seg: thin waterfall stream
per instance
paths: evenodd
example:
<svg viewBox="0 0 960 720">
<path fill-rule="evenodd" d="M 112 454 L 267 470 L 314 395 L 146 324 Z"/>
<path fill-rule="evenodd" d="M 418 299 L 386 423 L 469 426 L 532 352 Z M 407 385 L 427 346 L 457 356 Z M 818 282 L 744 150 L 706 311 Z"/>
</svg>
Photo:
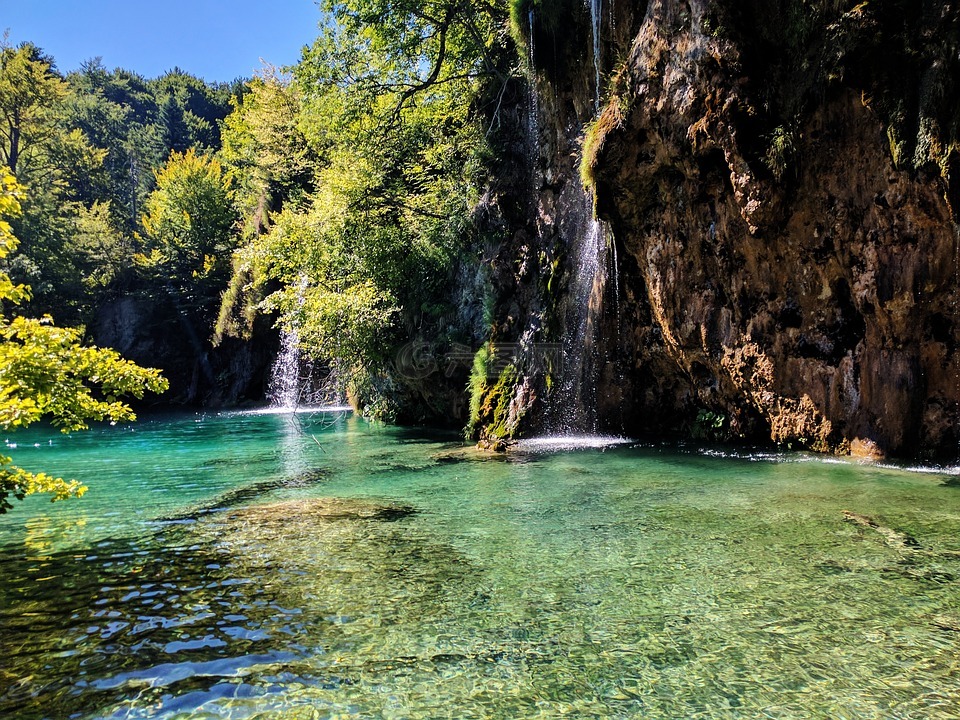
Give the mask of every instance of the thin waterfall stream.
<svg viewBox="0 0 960 720">
<path fill-rule="evenodd" d="M 293 409 L 300 405 L 303 384 L 301 378 L 301 354 L 298 333 L 293 330 L 284 330 L 281 335 L 281 347 L 273 366 L 269 385 L 268 394 L 271 405 L 276 407 Z"/>
<path fill-rule="evenodd" d="M 281 331 L 281 346 L 273 365 L 269 382 L 267 396 L 271 406 L 292 411 L 304 407 L 315 407 L 323 405 L 342 406 L 344 402 L 333 367 L 323 366 L 305 354 L 300 345 L 300 335 L 297 327 L 289 327 Z M 297 286 L 297 301 L 302 308 L 307 287 L 307 279 L 301 279 Z"/>
<path fill-rule="evenodd" d="M 566 436 L 597 433 L 600 425 L 597 409 L 598 378 L 601 359 L 600 345 L 604 313 L 608 307 L 608 292 L 614 292 L 613 307 L 618 308 L 619 285 L 615 250 L 606 224 L 593 217 L 591 197 L 584 191 L 580 211 L 569 230 L 570 274 L 566 312 L 566 333 L 562 339 L 563 357 L 561 380 L 548 409 L 547 429 L 549 433 Z"/>
<path fill-rule="evenodd" d="M 528 104 L 528 149 L 530 176 L 531 198 L 532 203 L 536 208 L 540 182 L 539 161 L 539 136 L 540 132 L 539 117 L 540 112 L 535 63 L 535 38 L 534 34 L 535 20 L 535 14 L 532 6 L 528 14 L 528 25 L 529 29 L 528 42 L 527 81 L 529 97 Z"/>
<path fill-rule="evenodd" d="M 602 19 L 602 0 L 588 0 L 589 9 L 591 15 L 592 45 L 595 74 L 595 112 L 599 112 L 601 89 L 601 57 L 600 34 Z M 612 11 L 612 0 L 611 1 L 611 13 Z"/>
</svg>

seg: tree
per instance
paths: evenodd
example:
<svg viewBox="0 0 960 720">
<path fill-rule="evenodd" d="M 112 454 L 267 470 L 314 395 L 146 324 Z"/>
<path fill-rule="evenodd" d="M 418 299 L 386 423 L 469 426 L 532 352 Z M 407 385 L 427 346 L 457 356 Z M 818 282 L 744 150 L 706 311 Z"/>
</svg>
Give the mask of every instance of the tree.
<svg viewBox="0 0 960 720">
<path fill-rule="evenodd" d="M 89 421 L 133 421 L 136 413 L 120 398 L 130 396 L 140 399 L 147 390 L 158 393 L 167 390 L 167 383 L 157 370 L 143 368 L 123 359 L 113 350 L 82 346 L 80 330 L 55 326 L 49 316 L 35 319 L 0 314 L 0 426 L 5 430 L 25 427 L 45 418 L 64 432 L 86 429 Z M 27 494 L 50 493 L 53 500 L 82 496 L 86 489 L 80 483 L 22 469 L 12 464 L 12 458 L 0 455 L 0 514 L 12 509 L 9 496 L 22 500 Z M 16 215 L 20 210 L 17 185 L 12 175 L 4 174 L 0 179 L 0 218 Z M 14 284 L 6 273 L 0 273 L 0 302 L 16 305 L 29 297 L 30 289 L 22 284 Z M 6 221 L 0 219 L 0 260 L 17 248 L 18 242 Z"/>
<path fill-rule="evenodd" d="M 501 86 L 515 61 L 507 36 L 507 4 L 500 2 L 453 0 L 325 0 L 319 4 L 327 13 L 320 36 L 294 69 L 289 83 L 270 78 L 256 79 L 243 103 L 224 123 L 224 157 L 242 176 L 254 178 L 272 212 L 271 223 L 262 222 L 264 203 L 244 202 L 243 211 L 255 215 L 244 248 L 236 254 L 234 279 L 224 299 L 219 330 L 236 332 L 260 290 L 260 310 L 278 313 L 280 326 L 296 330 L 304 351 L 336 368 L 341 381 L 355 389 L 390 385 L 377 380 L 388 372 L 396 346 L 420 332 L 442 341 L 451 331 L 456 313 L 451 282 L 460 262 L 473 263 L 471 214 L 486 176 L 487 140 L 478 108 L 488 100 L 490 85 Z M 295 182 L 296 202 L 285 201 L 284 182 L 302 166 L 305 173 Z M 310 148 L 309 164 L 285 148 Z M 382 398 L 368 398 L 380 408 Z"/>
<path fill-rule="evenodd" d="M 247 93 L 233 101 L 234 109 L 224 122 L 222 128 L 223 145 L 220 155 L 238 179 L 240 187 L 239 205 L 249 218 L 251 231 L 255 234 L 268 227 L 270 214 L 281 210 L 289 201 L 300 199 L 314 187 L 317 159 L 317 153 L 300 127 L 302 116 L 302 100 L 298 86 L 290 82 L 290 78 L 270 67 L 248 83 Z"/>
<path fill-rule="evenodd" d="M 219 162 L 190 149 L 185 153 L 172 152 L 166 165 L 156 173 L 157 187 L 147 199 L 146 212 L 142 220 L 146 236 L 145 252 L 141 261 L 144 266 L 155 271 L 166 286 L 173 287 L 195 305 L 203 306 L 211 293 L 218 294 L 229 270 L 229 258 L 236 244 L 235 228 L 237 217 L 233 205 L 232 181 Z"/>
<path fill-rule="evenodd" d="M 0 158 L 14 176 L 22 175 L 21 165 L 32 149 L 43 144 L 56 130 L 57 118 L 67 92 L 66 84 L 54 73 L 49 62 L 33 44 L 24 44 L 16 48 L 0 45 L 0 153 Z"/>
<path fill-rule="evenodd" d="M 110 201 L 111 211 L 125 232 L 132 233 L 139 229 L 142 206 L 154 183 L 153 169 L 161 166 L 171 150 L 164 143 L 165 128 L 160 121 L 160 109 L 151 86 L 142 76 L 119 69 L 108 72 L 98 59 L 83 64 L 81 70 L 66 76 L 71 89 L 66 104 L 67 126 L 80 129 L 93 145 L 106 151 L 103 167 L 110 181 L 104 191 L 88 201 Z"/>
<path fill-rule="evenodd" d="M 204 150 L 215 150 L 220 144 L 220 123 L 231 111 L 230 100 L 237 86 L 228 84 L 210 85 L 178 68 L 174 69 L 149 83 L 160 108 L 160 122 L 164 129 L 167 148 L 182 153 L 192 147 Z"/>
<path fill-rule="evenodd" d="M 40 315 L 51 311 L 73 323 L 80 323 L 88 316 L 90 304 L 85 295 L 83 281 L 71 243 L 74 219 L 81 207 L 107 191 L 109 177 L 102 167 L 107 152 L 94 147 L 82 131 L 69 126 L 66 110 L 69 87 L 53 70 L 52 61 L 30 43 L 15 48 L 0 45 L 0 157 L 26 193 L 22 211 L 11 223 L 20 242 L 19 252 L 6 263 L 5 270 L 19 281 L 30 284 L 33 290 L 29 307 L 24 308 L 24 314 Z"/>
</svg>

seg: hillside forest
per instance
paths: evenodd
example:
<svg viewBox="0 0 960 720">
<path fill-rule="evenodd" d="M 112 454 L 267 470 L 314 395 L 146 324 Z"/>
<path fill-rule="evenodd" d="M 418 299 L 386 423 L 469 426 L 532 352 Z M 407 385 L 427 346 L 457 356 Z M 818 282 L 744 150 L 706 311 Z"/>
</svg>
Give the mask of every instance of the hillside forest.
<svg viewBox="0 0 960 720">
<path fill-rule="evenodd" d="M 21 213 L 8 219 L 21 245 L 3 264 L 12 281 L 30 286 L 33 294 L 16 311 L 31 318 L 51 315 L 58 324 L 79 327 L 88 341 L 116 347 L 140 363 L 161 366 L 173 386 L 159 404 L 217 404 L 263 399 L 266 371 L 281 329 L 295 328 L 304 352 L 317 358 L 340 392 L 349 392 L 375 416 L 395 417 L 400 406 L 388 372 L 399 348 L 415 336 L 429 336 L 434 343 L 471 342 L 485 331 L 453 318 L 465 313 L 450 281 L 466 268 L 476 275 L 478 242 L 472 220 L 497 136 L 496 108 L 518 71 L 503 3 L 413 2 L 398 10 L 376 0 L 324 3 L 318 38 L 295 68 L 264 67 L 254 78 L 212 85 L 178 68 L 154 79 L 92 59 L 75 72 L 61 73 L 55 59 L 33 44 L 5 45 L 0 53 L 0 159 L 19 184 Z"/>
</svg>

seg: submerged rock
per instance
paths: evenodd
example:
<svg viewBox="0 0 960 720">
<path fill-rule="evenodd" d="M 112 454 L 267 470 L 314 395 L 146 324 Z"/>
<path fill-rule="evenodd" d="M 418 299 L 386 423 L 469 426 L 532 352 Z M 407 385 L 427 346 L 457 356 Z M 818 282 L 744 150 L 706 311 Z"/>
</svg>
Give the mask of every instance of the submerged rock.
<svg viewBox="0 0 960 720">
<path fill-rule="evenodd" d="M 304 488 L 326 481 L 330 476 L 330 471 L 323 468 L 316 468 L 293 475 L 261 481 L 231 489 L 223 493 L 212 501 L 194 510 L 168 517 L 161 520 L 167 522 L 172 521 L 193 520 L 207 514 L 224 510 L 253 501 L 262 496 L 277 490 Z"/>
<path fill-rule="evenodd" d="M 277 524 L 288 526 L 319 521 L 372 521 L 393 522 L 416 514 L 416 508 L 404 505 L 385 505 L 365 500 L 336 498 L 318 498 L 289 501 L 252 506 L 230 510 L 216 520 L 217 523 L 267 526 Z"/>
</svg>

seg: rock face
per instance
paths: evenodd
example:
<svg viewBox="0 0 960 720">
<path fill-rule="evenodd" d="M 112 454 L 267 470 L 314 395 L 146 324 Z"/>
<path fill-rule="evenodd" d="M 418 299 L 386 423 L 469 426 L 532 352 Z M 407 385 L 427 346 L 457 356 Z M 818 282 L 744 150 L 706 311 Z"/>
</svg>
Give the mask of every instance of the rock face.
<svg viewBox="0 0 960 720">
<path fill-rule="evenodd" d="M 617 314 L 609 303 L 598 316 L 594 373 L 600 426 L 635 432 L 674 430 L 703 437 L 762 439 L 824 451 L 956 457 L 960 419 L 958 216 L 960 205 L 960 87 L 960 9 L 953 3 L 863 3 L 816 0 L 743 1 L 735 0 L 614 0 L 602 27 L 604 72 L 610 78 L 602 111 L 582 139 L 583 171 L 595 194 L 596 212 L 612 230 L 619 267 Z M 578 70 L 563 67 L 569 55 L 551 65 L 541 59 L 539 114 L 542 163 L 536 213 L 541 256 L 553 252 L 576 211 L 563 192 L 577 183 L 570 157 L 593 110 L 588 38 Z M 535 410 L 550 394 L 529 372 L 524 402 Z M 526 327 L 549 326 L 550 312 L 542 313 Z M 569 325 L 561 301 L 552 316 Z M 619 54 L 627 59 L 617 68 L 608 63 Z"/>
<path fill-rule="evenodd" d="M 612 99 L 588 136 L 585 163 L 594 184 L 599 215 L 609 221 L 622 253 L 627 315 L 620 350 L 631 358 L 631 418 L 652 418 L 728 436 L 759 437 L 826 450 L 864 449 L 899 454 L 956 454 L 960 384 L 958 340 L 957 194 L 957 95 L 944 76 L 958 71 L 958 9 L 926 2 L 911 21 L 869 14 L 868 3 L 845 11 L 845 3 L 774 3 L 780 12 L 755 13 L 733 2 L 652 0 L 613 88 Z M 876 42 L 893 43 L 884 51 L 906 63 L 900 78 L 864 67 Z M 796 5 L 812 14 L 804 29 L 776 28 L 774 22 L 790 23 Z M 791 88 L 770 87 L 792 75 L 812 75 Z M 649 430 L 649 423 L 634 420 L 628 429 Z"/>
<path fill-rule="evenodd" d="M 254 337 L 249 340 L 228 338 L 218 347 L 213 347 L 208 338 L 199 331 L 205 325 L 182 315 L 171 305 L 134 296 L 124 296 L 101 307 L 91 329 L 93 340 L 97 345 L 114 348 L 125 357 L 143 366 L 160 368 L 170 383 L 170 391 L 154 401 L 160 406 L 219 407 L 261 401 L 266 395 L 271 365 L 277 351 L 278 338 L 267 322 L 261 320 L 254 328 Z"/>
</svg>

